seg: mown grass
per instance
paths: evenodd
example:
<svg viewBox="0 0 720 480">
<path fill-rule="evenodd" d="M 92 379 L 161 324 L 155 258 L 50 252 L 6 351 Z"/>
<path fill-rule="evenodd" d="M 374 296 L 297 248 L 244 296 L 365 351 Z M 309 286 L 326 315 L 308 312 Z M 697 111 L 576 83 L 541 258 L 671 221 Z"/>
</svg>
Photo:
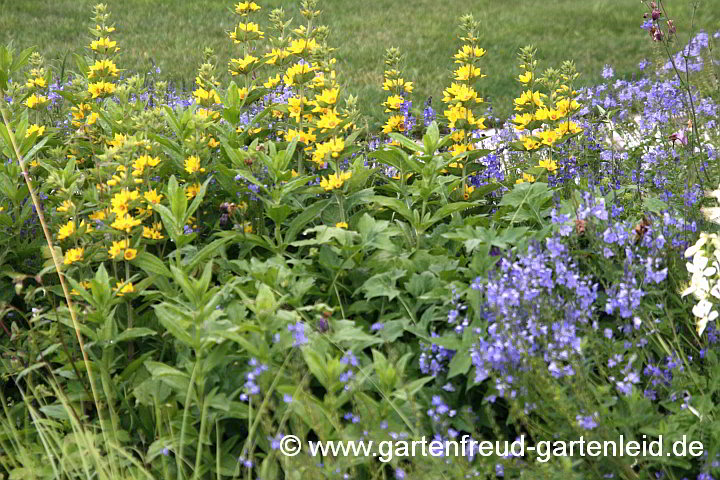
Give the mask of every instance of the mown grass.
<svg viewBox="0 0 720 480">
<path fill-rule="evenodd" d="M 604 64 L 611 64 L 619 77 L 629 77 L 638 72 L 636 65 L 640 60 L 653 56 L 651 42 L 647 34 L 639 28 L 645 8 L 638 0 L 596 0 L 589 2 L 574 0 L 507 0 L 503 1 L 417 0 L 402 2 L 387 0 L 326 0 L 320 4 L 323 10 L 322 21 L 331 28 L 330 43 L 337 48 L 338 68 L 351 92 L 360 95 L 360 109 L 375 119 L 381 118 L 383 56 L 385 47 L 398 46 L 407 56 L 406 67 L 407 77 L 416 82 L 415 104 L 419 106 L 431 95 L 435 109 L 441 108 L 442 88 L 448 84 L 451 57 L 458 45 L 456 25 L 458 16 L 469 11 L 484 22 L 483 43 L 488 52 L 485 63 L 488 76 L 481 83 L 482 93 L 493 102 L 495 116 L 504 117 L 511 113 L 510 102 L 518 94 L 516 55 L 519 48 L 530 43 L 536 44 L 543 67 L 559 65 L 564 59 L 573 59 L 582 75 L 581 84 L 597 83 Z M 227 60 L 236 53 L 226 34 L 236 20 L 230 11 L 234 1 L 220 0 L 162 2 L 155 0 L 106 0 L 118 28 L 116 38 L 124 49 L 123 68 L 146 73 L 154 62 L 161 68 L 163 77 L 173 80 L 181 88 L 190 86 L 206 46 L 215 50 L 223 76 Z M 81 52 L 87 41 L 88 20 L 94 0 L 0 0 L 0 42 L 14 41 L 17 47 L 36 45 L 48 60 L 61 64 L 69 52 Z M 715 0 L 700 2 L 694 21 L 694 32 L 701 28 L 714 33 L 720 27 L 720 11 Z M 676 0 L 669 3 L 681 41 L 688 41 L 691 25 L 693 0 Z M 294 1 L 266 0 L 261 2 L 265 15 L 272 8 L 281 6 L 297 20 L 301 19 Z"/>
</svg>

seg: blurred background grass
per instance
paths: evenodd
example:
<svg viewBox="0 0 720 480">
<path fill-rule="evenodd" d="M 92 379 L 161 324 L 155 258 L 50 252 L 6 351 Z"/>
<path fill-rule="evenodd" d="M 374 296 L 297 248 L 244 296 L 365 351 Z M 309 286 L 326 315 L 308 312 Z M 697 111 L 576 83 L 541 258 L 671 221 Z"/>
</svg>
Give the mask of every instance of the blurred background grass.
<svg viewBox="0 0 720 480">
<path fill-rule="evenodd" d="M 405 78 L 415 82 L 414 104 L 419 107 L 431 95 L 436 110 L 441 108 L 442 89 L 448 84 L 453 55 L 460 44 L 456 38 L 458 16 L 471 11 L 483 24 L 482 44 L 487 51 L 484 72 L 489 76 L 480 82 L 483 96 L 491 100 L 495 115 L 505 117 L 511 113 L 511 101 L 519 93 L 519 85 L 514 79 L 518 74 L 516 53 L 520 47 L 531 43 L 537 46 L 541 67 L 558 66 L 564 59 L 573 59 L 581 73 L 580 84 L 599 83 L 603 65 L 611 64 L 619 78 L 629 78 L 639 73 L 637 63 L 645 58 L 652 59 L 657 53 L 647 33 L 639 28 L 646 8 L 639 0 L 470 0 L 415 0 L 403 2 L 387 0 L 323 0 L 321 21 L 331 28 L 330 44 L 337 48 L 338 72 L 349 93 L 360 95 L 360 109 L 377 121 L 383 116 L 380 104 L 385 98 L 381 89 L 384 48 L 397 45 L 406 55 Z M 154 63 L 162 70 L 161 77 L 174 81 L 179 88 L 191 86 L 205 47 L 213 48 L 218 58 L 218 71 L 227 79 L 226 62 L 239 52 L 226 35 L 238 18 L 230 12 L 235 1 L 221 0 L 106 0 L 117 28 L 115 36 L 124 53 L 119 66 L 132 71 L 148 72 Z M 60 65 L 69 52 L 81 53 L 89 38 L 88 30 L 93 0 L 0 0 L 0 43 L 13 41 L 17 49 L 35 44 L 48 61 Z M 694 33 L 702 29 L 712 33 L 720 29 L 720 0 L 674 0 L 667 3 L 681 42 L 687 42 L 692 24 Z M 257 0 L 262 7 L 263 19 L 272 8 L 281 6 L 298 22 L 302 20 L 295 1 Z M 700 3 L 693 20 L 693 3 Z M 68 69 L 75 65 L 68 55 Z"/>
</svg>

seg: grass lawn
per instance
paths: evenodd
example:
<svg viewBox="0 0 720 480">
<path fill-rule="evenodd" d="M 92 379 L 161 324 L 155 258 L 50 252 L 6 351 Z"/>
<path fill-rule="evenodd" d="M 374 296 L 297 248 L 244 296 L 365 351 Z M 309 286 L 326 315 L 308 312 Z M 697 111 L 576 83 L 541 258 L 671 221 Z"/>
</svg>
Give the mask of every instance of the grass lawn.
<svg viewBox="0 0 720 480">
<path fill-rule="evenodd" d="M 441 108 L 442 88 L 448 84 L 452 55 L 458 46 L 456 23 L 459 15 L 471 11 L 485 26 L 483 44 L 487 51 L 485 72 L 489 76 L 479 83 L 483 95 L 493 101 L 496 116 L 504 117 L 509 114 L 511 101 L 518 94 L 516 55 L 519 48 L 530 43 L 537 45 L 542 67 L 557 66 L 565 59 L 573 59 L 582 75 L 582 85 L 598 82 L 604 64 L 611 64 L 619 77 L 631 77 L 639 60 L 654 56 L 649 36 L 639 28 L 645 8 L 638 0 L 507 0 L 503 1 L 415 0 L 405 3 L 388 0 L 324 0 L 322 21 L 331 28 L 330 43 L 337 48 L 339 70 L 351 92 L 359 95 L 361 109 L 376 119 L 381 117 L 383 57 L 385 47 L 396 46 L 407 54 L 406 77 L 416 83 L 414 102 L 419 106 L 431 95 L 435 109 Z M 129 70 L 148 71 L 153 61 L 161 68 L 163 77 L 175 80 L 180 87 L 189 87 L 206 46 L 213 48 L 218 56 L 221 73 L 229 57 L 237 54 L 226 34 L 237 18 L 229 10 L 235 2 L 224 0 L 176 0 L 170 3 L 154 0 L 106 0 L 118 29 L 115 38 L 126 54 L 120 66 Z M 87 29 L 93 0 L 0 0 L 0 43 L 14 42 L 17 48 L 36 44 L 48 60 L 61 64 L 67 52 L 81 52 L 88 39 Z M 676 0 L 668 3 L 681 41 L 686 42 L 689 36 L 693 0 Z M 718 0 L 702 2 L 695 18 L 695 31 L 702 29 L 713 32 L 720 28 L 720 9 L 711 6 Z M 265 0 L 260 2 L 266 15 L 272 7 L 284 6 L 289 15 L 301 20 L 294 1 Z"/>
</svg>

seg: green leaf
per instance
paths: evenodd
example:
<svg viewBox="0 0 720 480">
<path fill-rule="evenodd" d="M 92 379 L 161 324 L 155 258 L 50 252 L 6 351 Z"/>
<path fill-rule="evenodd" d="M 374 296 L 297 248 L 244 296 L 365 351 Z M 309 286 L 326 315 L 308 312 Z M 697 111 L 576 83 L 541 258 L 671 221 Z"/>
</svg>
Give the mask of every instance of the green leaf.
<svg viewBox="0 0 720 480">
<path fill-rule="evenodd" d="M 155 335 L 156 333 L 155 331 L 148 328 L 131 328 L 124 331 L 116 337 L 114 339 L 115 342 L 121 342 L 130 340 L 146 336 Z"/>
<path fill-rule="evenodd" d="M 174 389 L 179 393 L 186 394 L 190 386 L 190 379 L 187 374 L 170 366 L 160 362 L 152 361 L 148 360 L 143 364 L 154 378 L 158 379 L 169 386 Z"/>
<path fill-rule="evenodd" d="M 172 278 L 172 274 L 163 261 L 154 255 L 146 251 L 140 251 L 131 263 L 147 273 L 160 275 L 165 277 Z"/>
<path fill-rule="evenodd" d="M 389 135 L 392 139 L 400 143 L 404 147 L 418 153 L 424 153 L 424 149 L 419 145 L 412 140 L 408 138 L 401 134 L 392 131 Z"/>
<path fill-rule="evenodd" d="M 366 280 L 359 290 L 364 291 L 366 300 L 377 297 L 386 297 L 391 300 L 399 296 L 400 291 L 396 286 L 397 280 L 401 278 L 405 275 L 405 270 L 398 269 L 394 269 L 389 271 L 383 272 L 375 275 Z"/>
</svg>

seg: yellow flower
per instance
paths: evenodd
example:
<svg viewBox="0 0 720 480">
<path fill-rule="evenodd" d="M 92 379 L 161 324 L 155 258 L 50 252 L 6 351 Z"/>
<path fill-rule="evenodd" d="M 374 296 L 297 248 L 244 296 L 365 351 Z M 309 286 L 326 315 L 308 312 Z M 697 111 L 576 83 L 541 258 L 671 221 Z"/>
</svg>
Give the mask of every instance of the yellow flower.
<svg viewBox="0 0 720 480">
<path fill-rule="evenodd" d="M 29 88 L 43 88 L 46 86 L 46 82 L 44 78 L 40 77 L 35 77 L 37 78 L 31 78 L 27 80 L 26 87 Z"/>
<path fill-rule="evenodd" d="M 123 146 L 127 139 L 126 135 L 121 134 L 117 133 L 114 136 L 113 140 L 109 140 L 107 143 L 111 146 L 117 148 Z M 124 171 L 126 170 L 124 166 L 121 166 L 116 169 L 116 171 Z"/>
<path fill-rule="evenodd" d="M 132 282 L 127 283 L 123 287 L 123 282 L 116 282 L 116 286 L 115 290 L 117 291 L 117 296 L 122 296 L 126 293 L 132 293 L 135 291 Z"/>
<path fill-rule="evenodd" d="M 155 188 L 144 193 L 144 197 L 147 202 L 156 204 L 158 203 L 162 200 L 163 196 L 162 194 L 158 194 Z"/>
<path fill-rule="evenodd" d="M 133 260 L 136 256 L 137 254 L 137 250 L 132 248 L 127 248 L 124 252 L 123 256 L 124 260 L 129 261 Z"/>
<path fill-rule="evenodd" d="M 336 112 L 331 110 L 321 116 L 317 123 L 317 127 L 324 132 L 328 129 L 332 129 L 336 127 L 340 124 L 341 120 L 342 119 L 337 116 Z"/>
<path fill-rule="evenodd" d="M 229 73 L 234 76 L 239 74 L 243 74 L 247 73 L 251 71 L 253 66 L 258 60 L 258 58 L 248 54 L 244 58 L 240 59 L 231 59 L 228 64 L 230 68 Z"/>
<path fill-rule="evenodd" d="M 162 234 L 160 233 L 159 229 L 155 229 L 147 227 L 148 226 L 143 226 L 143 234 L 142 234 L 144 238 L 153 239 L 162 239 L 164 238 Z"/>
<path fill-rule="evenodd" d="M 249 222 L 244 222 L 243 225 L 243 229 L 244 233 L 249 234 L 253 232 L 253 228 L 251 223 Z"/>
<path fill-rule="evenodd" d="M 65 200 L 56 210 L 59 212 L 67 212 L 74 208 L 74 203 L 70 200 Z"/>
<path fill-rule="evenodd" d="M 97 60 L 93 66 L 92 64 L 89 68 L 90 71 L 87 78 L 103 77 L 108 76 L 117 76 L 119 71 L 115 63 L 107 59 Z"/>
<path fill-rule="evenodd" d="M 48 100 L 47 97 L 40 95 L 33 94 L 26 99 L 24 103 L 27 107 L 32 109 L 37 107 L 42 106 L 47 103 Z"/>
<path fill-rule="evenodd" d="M 442 92 L 444 93 L 443 102 L 449 103 L 452 102 L 465 102 L 473 100 L 477 103 L 482 103 L 483 99 L 478 97 L 476 91 L 471 87 L 465 84 L 459 84 L 453 82 L 450 87 Z"/>
<path fill-rule="evenodd" d="M 466 184 L 464 187 L 464 191 L 463 196 L 464 200 L 468 200 L 473 192 L 474 192 L 475 188 L 474 186 L 468 185 Z"/>
<path fill-rule="evenodd" d="M 536 91 L 527 90 L 521 94 L 522 95 L 514 100 L 515 110 L 521 110 L 528 106 L 532 104 L 540 108 L 544 107 L 544 103 L 540 97 L 547 96 Z"/>
<path fill-rule="evenodd" d="M 45 130 L 45 126 L 41 126 L 36 124 L 31 124 L 33 125 L 30 125 L 26 132 L 26 138 L 30 138 L 33 134 L 37 134 L 37 136 L 42 136 Z"/>
<path fill-rule="evenodd" d="M 563 121 L 555 130 L 558 136 L 562 136 L 568 133 L 574 134 L 579 133 L 583 131 L 582 127 L 578 126 L 576 123 L 571 121 L 567 122 Z"/>
<path fill-rule="evenodd" d="M 323 103 L 327 105 L 332 105 L 336 103 L 339 91 L 338 87 L 331 89 L 323 89 L 322 93 L 315 96 L 315 101 L 319 103 Z"/>
<path fill-rule="evenodd" d="M 93 99 L 97 98 L 102 96 L 109 95 L 115 92 L 116 86 L 111 83 L 103 81 L 99 82 L 88 84 L 88 91 L 92 96 Z"/>
<path fill-rule="evenodd" d="M 194 198 L 200 190 L 201 186 L 199 183 L 195 183 L 197 184 L 192 184 L 187 186 L 186 191 L 186 197 L 189 199 Z"/>
<path fill-rule="evenodd" d="M 208 142 L 208 146 L 211 148 L 215 148 L 219 146 L 221 144 L 216 139 L 211 137 L 209 141 Z"/>
<path fill-rule="evenodd" d="M 275 64 L 279 61 L 281 62 L 290 56 L 291 52 L 287 50 L 282 49 L 272 48 L 270 52 L 264 54 L 264 57 L 268 59 L 264 62 L 267 64 Z M 279 83 L 279 73 L 276 77 Z M 266 88 L 271 88 L 270 86 Z"/>
<path fill-rule="evenodd" d="M 111 200 L 112 207 L 110 211 L 121 217 L 128 213 L 129 209 L 129 203 L 139 198 L 139 194 L 136 190 L 131 192 L 125 189 L 120 192 L 116 193 Z"/>
<path fill-rule="evenodd" d="M 540 144 L 540 143 L 536 141 L 536 140 L 529 136 L 523 138 L 523 145 L 526 150 L 533 150 L 539 148 Z"/>
<path fill-rule="evenodd" d="M 86 125 L 92 125 L 96 122 L 99 117 L 99 114 L 95 112 L 92 112 L 89 116 L 86 123 L 88 124 Z"/>
<path fill-rule="evenodd" d="M 548 159 L 544 160 L 540 160 L 538 166 L 539 167 L 544 168 L 548 170 L 548 172 L 552 173 L 558 169 L 558 167 L 555 161 L 551 159 Z"/>
<path fill-rule="evenodd" d="M 394 110 L 398 110 L 406 100 L 400 95 L 393 95 L 388 97 L 386 101 L 382 104 L 386 107 L 385 112 L 390 112 Z"/>
<path fill-rule="evenodd" d="M 264 38 L 264 32 L 259 30 L 259 25 L 253 22 L 249 22 L 245 23 L 239 23 L 236 27 L 234 31 L 229 34 L 230 38 L 236 43 L 240 43 L 243 41 L 251 40 L 260 39 Z"/>
<path fill-rule="evenodd" d="M 383 90 L 389 90 L 393 88 L 401 88 L 407 93 L 412 93 L 413 89 L 413 82 L 406 82 L 401 77 L 396 79 L 385 79 L 383 86 Z"/>
<path fill-rule="evenodd" d="M 72 235 L 75 231 L 75 223 L 71 220 L 59 229 L 57 238 L 59 242 Z"/>
<path fill-rule="evenodd" d="M 526 113 L 522 114 L 519 114 L 514 117 L 513 122 L 516 123 L 515 128 L 520 131 L 524 130 L 529 123 L 533 121 L 533 115 L 530 113 Z"/>
<path fill-rule="evenodd" d="M 516 184 L 521 184 L 526 182 L 530 183 L 534 183 L 536 180 L 534 176 L 526 173 L 523 173 L 523 177 L 522 179 L 518 179 L 516 180 Z"/>
<path fill-rule="evenodd" d="M 244 16 L 252 12 L 259 10 L 261 7 L 254 2 L 250 1 L 246 1 L 244 2 L 240 2 L 235 5 L 235 11 L 236 13 Z"/>
<path fill-rule="evenodd" d="M 352 175 L 352 171 L 348 171 L 337 174 L 332 174 L 327 177 L 329 178 L 323 178 L 321 181 L 320 186 L 324 188 L 325 191 L 330 191 L 342 187 L 342 186 L 346 180 L 350 179 Z"/>
<path fill-rule="evenodd" d="M 129 246 L 129 241 L 125 239 L 118 241 L 114 241 L 112 245 L 108 250 L 108 255 L 109 253 L 110 258 L 114 258 L 123 253 L 123 250 Z"/>
<path fill-rule="evenodd" d="M 311 52 L 318 48 L 318 46 L 315 39 L 310 39 L 309 41 L 305 39 L 297 39 L 292 41 L 290 47 L 287 49 L 294 54 L 299 55 L 306 51 Z"/>
<path fill-rule="evenodd" d="M 309 74 L 315 71 L 316 67 L 308 65 L 307 63 L 299 63 L 292 66 L 287 69 L 283 78 L 284 83 L 288 86 L 292 86 L 296 84 L 300 84 L 305 82 L 310 79 Z"/>
<path fill-rule="evenodd" d="M 480 69 L 470 64 L 465 64 L 461 66 L 461 67 L 454 71 L 456 81 L 457 80 L 464 81 L 471 80 L 475 78 L 483 78 L 487 75 L 482 74 Z"/>
<path fill-rule="evenodd" d="M 83 281 L 79 284 L 86 290 L 87 290 L 91 288 L 91 285 L 90 281 Z M 73 288 L 70 293 L 73 295 L 80 295 L 80 293 L 74 288 Z"/>
<path fill-rule="evenodd" d="M 316 135 L 313 133 L 315 129 L 309 128 L 308 132 L 304 132 L 293 129 L 289 129 L 284 135 L 285 141 L 291 141 L 295 138 L 298 138 L 298 141 L 304 143 L 308 144 L 316 141 Z"/>
<path fill-rule="evenodd" d="M 116 47 L 116 41 L 112 41 L 107 37 L 102 37 L 97 40 L 92 41 L 90 47 L 94 51 L 99 51 L 101 50 L 107 53 L 110 52 L 114 52 L 118 50 Z"/>
<path fill-rule="evenodd" d="M 198 87 L 193 93 L 193 95 L 196 99 L 198 103 L 211 103 L 220 104 L 221 100 L 219 96 L 216 91 L 212 89 L 208 91 L 201 87 Z"/>
<path fill-rule="evenodd" d="M 522 83 L 527 85 L 528 84 L 532 81 L 533 75 L 531 71 L 527 71 L 523 74 L 518 75 L 518 81 Z"/>
<path fill-rule="evenodd" d="M 131 215 L 128 214 L 121 217 L 118 217 L 111 225 L 112 228 L 130 233 L 133 227 L 140 225 L 142 223 L 141 220 L 136 219 Z"/>
<path fill-rule="evenodd" d="M 273 88 L 277 86 L 281 80 L 281 78 L 279 74 L 278 74 L 274 77 L 270 77 L 263 85 L 264 87 L 269 89 Z"/>
<path fill-rule="evenodd" d="M 83 260 L 84 248 L 76 248 L 70 249 L 66 252 L 64 262 L 65 265 L 70 265 L 75 262 Z"/>
<path fill-rule="evenodd" d="M 346 222 L 337 222 L 335 225 L 336 228 L 348 229 L 349 226 L 348 225 Z"/>
<path fill-rule="evenodd" d="M 198 172 L 205 172 L 205 169 L 200 167 L 200 159 L 196 156 L 191 156 L 185 160 L 185 170 L 190 174 Z"/>
<path fill-rule="evenodd" d="M 455 63 L 463 64 L 472 57 L 479 58 L 485 55 L 486 51 L 479 47 L 473 47 L 469 45 L 463 45 L 461 49 L 454 55 Z"/>
<path fill-rule="evenodd" d="M 400 115 L 394 115 L 389 118 L 383 128 L 383 133 L 390 133 L 394 131 L 402 132 L 405 131 L 404 116 Z"/>
<path fill-rule="evenodd" d="M 85 118 L 86 114 L 90 112 L 92 107 L 88 104 L 81 104 L 72 107 L 71 111 L 73 119 L 72 126 L 78 127 L 82 126 L 84 122 L 80 122 Z"/>
<path fill-rule="evenodd" d="M 107 217 L 107 212 L 104 210 L 99 210 L 89 215 L 90 220 L 103 220 Z"/>
</svg>

